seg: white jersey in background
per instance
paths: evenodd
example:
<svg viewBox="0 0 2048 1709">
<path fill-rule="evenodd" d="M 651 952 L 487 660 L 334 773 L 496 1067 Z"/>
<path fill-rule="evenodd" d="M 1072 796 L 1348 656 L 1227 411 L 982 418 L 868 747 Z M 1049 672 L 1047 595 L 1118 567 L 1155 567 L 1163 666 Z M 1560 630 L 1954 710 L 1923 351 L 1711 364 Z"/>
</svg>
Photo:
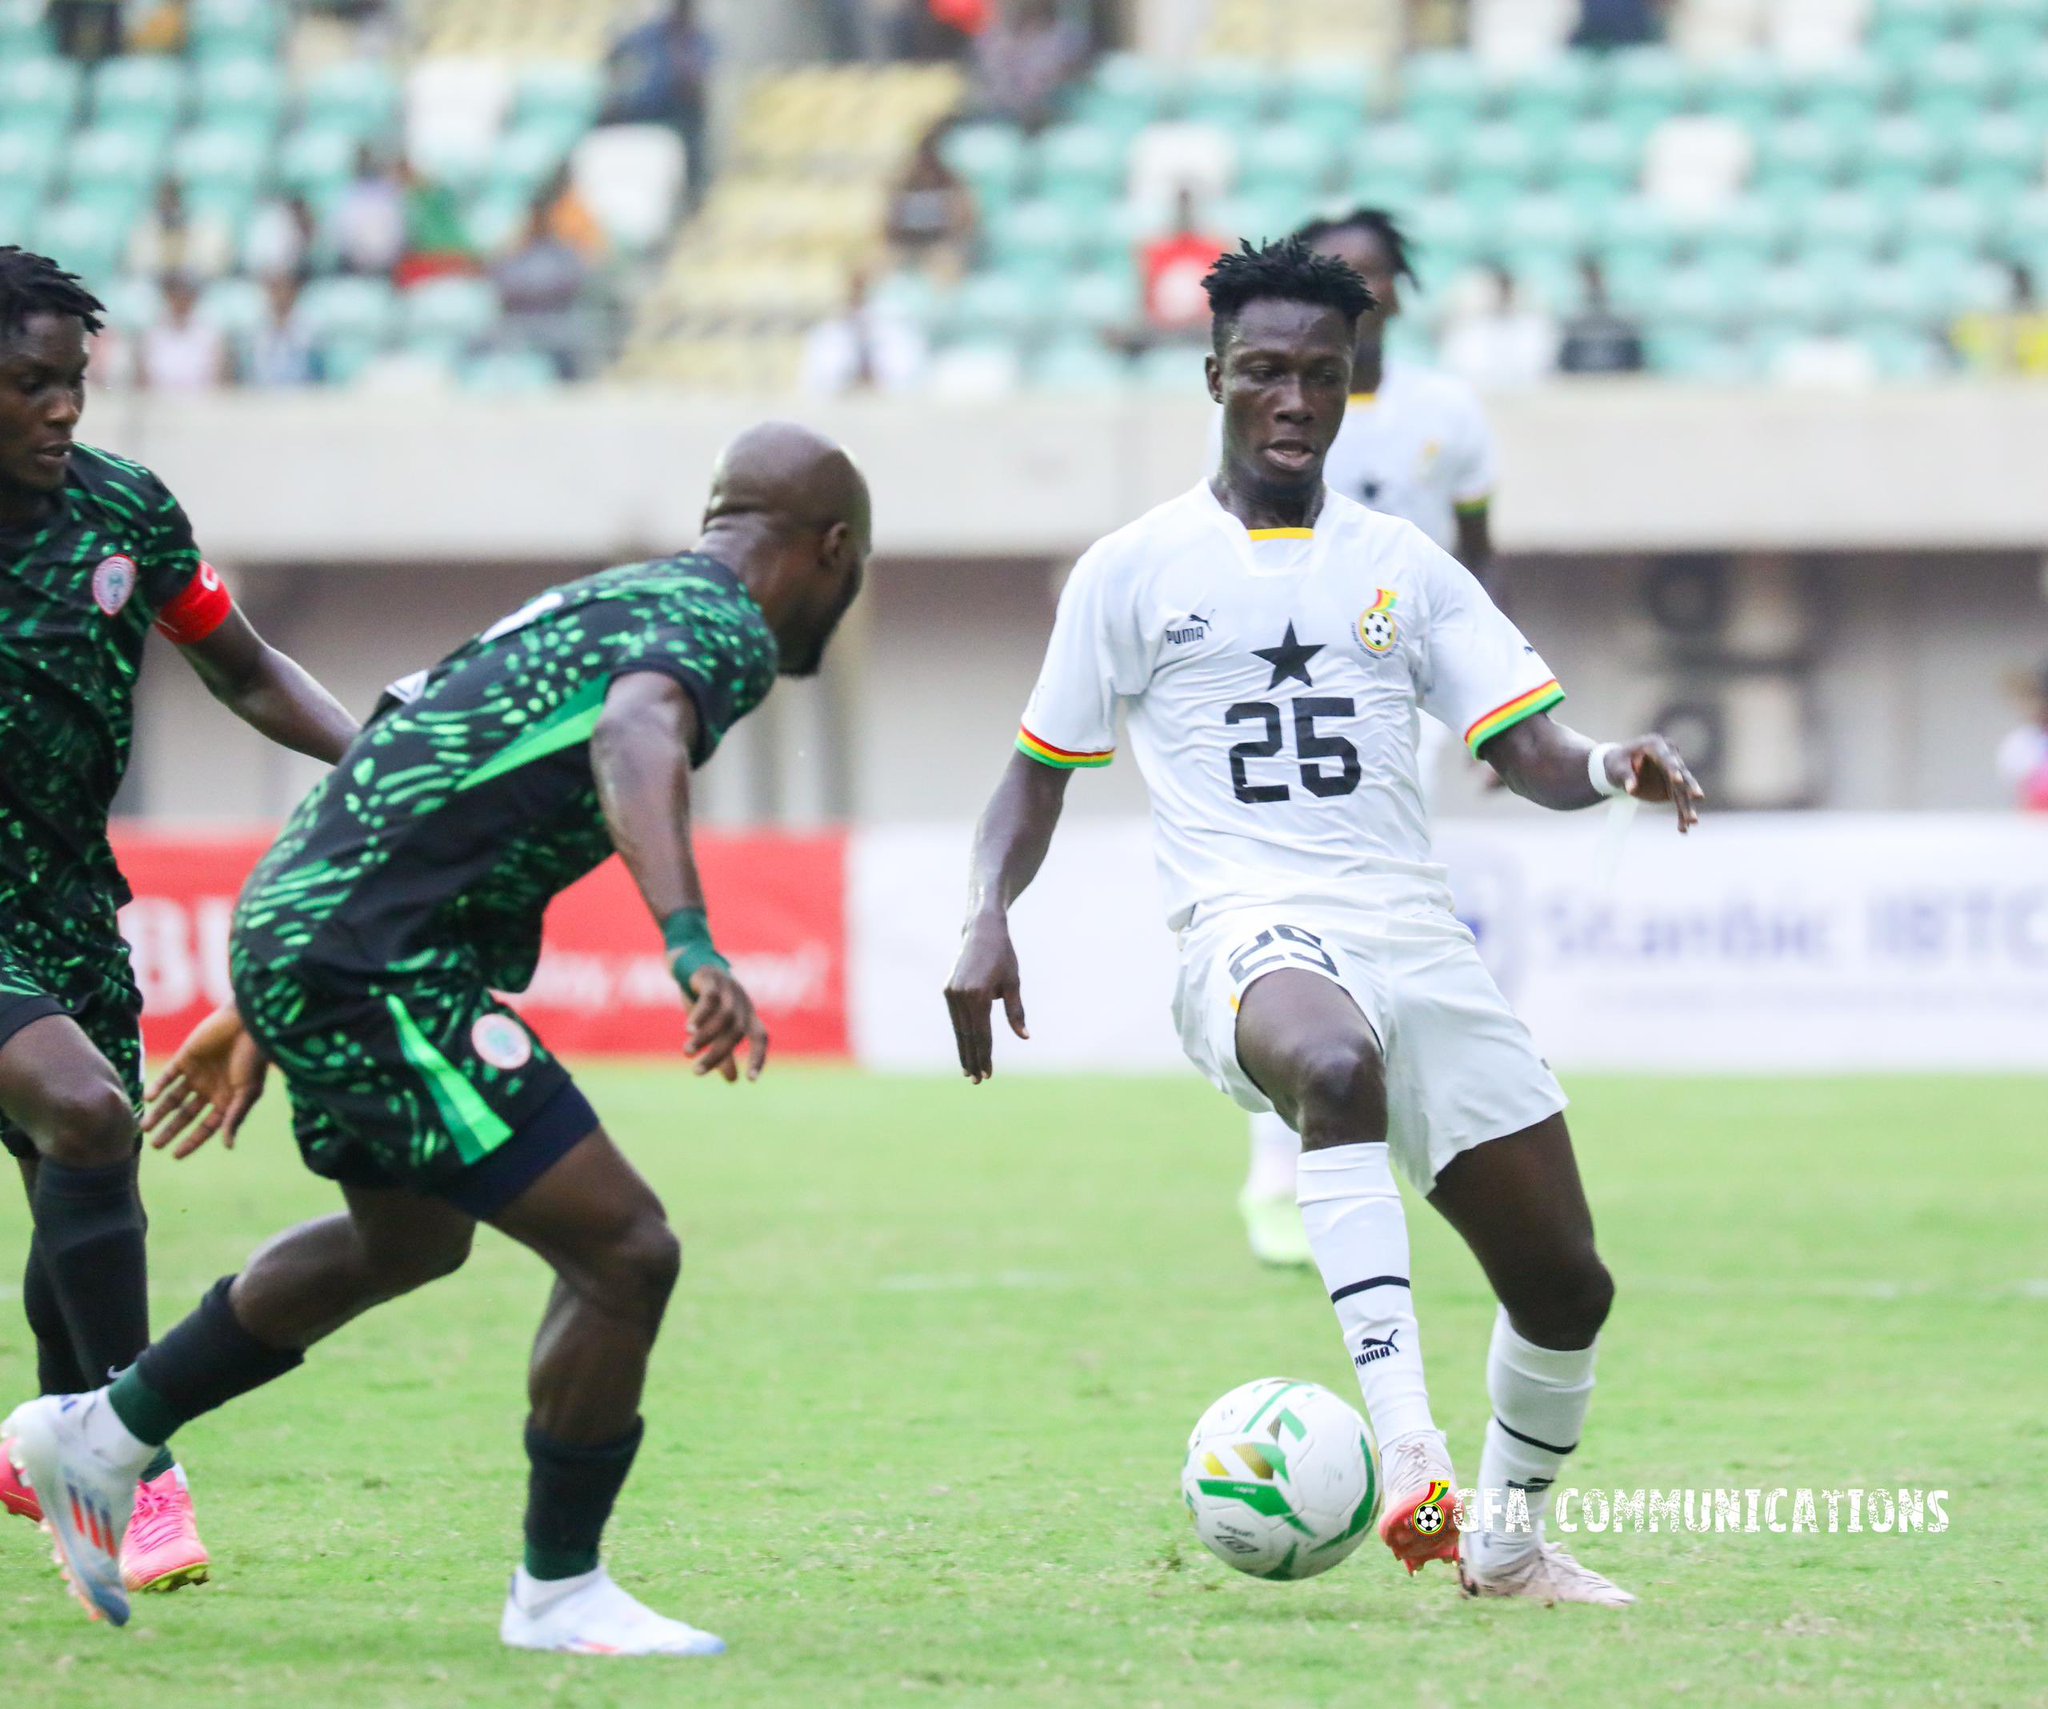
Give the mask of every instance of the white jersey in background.
<svg viewBox="0 0 2048 1709">
<path fill-rule="evenodd" d="M 1455 550 L 1458 513 L 1483 506 L 1490 500 L 1497 478 L 1497 453 L 1493 436 L 1474 390 L 1460 378 L 1405 362 L 1388 361 L 1377 393 L 1353 395 L 1325 466 L 1325 482 L 1332 490 L 1378 511 L 1407 519 L 1445 551 Z"/>
<path fill-rule="evenodd" d="M 1322 900 L 1344 908 L 1449 905 L 1442 868 L 1434 862 L 1416 763 L 1418 705 L 1476 746 L 1563 697 L 1549 668 L 1467 572 L 1410 524 L 1330 492 L 1313 529 L 1248 529 L 1219 504 L 1206 482 L 1099 542 L 1082 557 L 1062 597 L 1041 675 L 1025 713 L 1018 746 L 1045 763 L 1070 767 L 1109 763 L 1120 702 L 1151 798 L 1157 854 L 1170 925 L 1182 928 L 1195 911 L 1277 900 Z"/>
</svg>

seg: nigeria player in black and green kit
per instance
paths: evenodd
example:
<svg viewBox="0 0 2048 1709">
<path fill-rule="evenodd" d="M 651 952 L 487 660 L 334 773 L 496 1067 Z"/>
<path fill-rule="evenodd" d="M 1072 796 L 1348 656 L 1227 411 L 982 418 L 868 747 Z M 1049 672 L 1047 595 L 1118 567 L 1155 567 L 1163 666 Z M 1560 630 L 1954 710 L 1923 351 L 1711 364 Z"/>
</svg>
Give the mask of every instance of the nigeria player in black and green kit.
<svg viewBox="0 0 2048 1709">
<path fill-rule="evenodd" d="M 127 1618 L 110 1550 L 126 1519 L 127 1472 L 182 1424 L 295 1367 L 308 1347 L 364 1311 L 460 1267 L 482 1220 L 536 1251 L 557 1277 L 530 1365 L 525 1553 L 503 1615 L 501 1637 L 514 1647 L 612 1654 L 713 1654 L 719 1640 L 646 1609 L 612 1582 L 599 1562 L 600 1535 L 640 1443 L 644 1371 L 680 1262 L 661 1204 L 607 1136 L 568 1074 L 494 990 L 522 988 L 533 970 L 545 905 L 616 848 L 662 930 L 689 1007 L 685 1048 L 700 1073 L 757 1076 L 769 1042 L 748 997 L 712 944 L 689 836 L 691 774 L 781 675 L 809 675 L 861 582 L 871 534 L 866 484 L 842 450 L 802 428 L 773 424 L 744 433 L 719 460 L 699 547 L 674 558 L 612 569 L 545 593 L 387 696 L 336 768 L 298 809 L 240 897 L 230 947 L 236 1008 L 201 1026 L 154 1091 L 149 1124 L 165 1139 L 234 1127 L 255 1097 L 264 1058 L 284 1073 L 304 1161 L 340 1187 L 346 1209 L 274 1239 L 106 1390 L 19 1407 L 6 1428 L 33 1483 L 70 1492 L 54 1527 L 66 1566 L 89 1609 Z"/>
<path fill-rule="evenodd" d="M 116 916 L 129 894 L 107 840 L 109 808 L 129 759 L 135 683 L 151 627 L 170 638 L 227 708 L 277 742 L 331 761 L 346 747 L 356 724 L 301 668 L 262 642 L 198 552 L 183 509 L 149 470 L 77 443 L 89 334 L 99 329 L 100 304 L 71 276 L 43 257 L 0 246 L 0 1142 L 18 1161 L 34 1217 L 22 1291 L 44 1393 L 74 1392 L 129 1364 L 148 1341 L 143 1212 L 137 1189 L 141 1004 Z M 164 1456 L 148 1469 L 128 1564 L 131 1588 L 163 1590 L 208 1574 L 183 1479 Z M 0 1456 L 0 1508 L 36 1519 L 41 1510 Z"/>
</svg>

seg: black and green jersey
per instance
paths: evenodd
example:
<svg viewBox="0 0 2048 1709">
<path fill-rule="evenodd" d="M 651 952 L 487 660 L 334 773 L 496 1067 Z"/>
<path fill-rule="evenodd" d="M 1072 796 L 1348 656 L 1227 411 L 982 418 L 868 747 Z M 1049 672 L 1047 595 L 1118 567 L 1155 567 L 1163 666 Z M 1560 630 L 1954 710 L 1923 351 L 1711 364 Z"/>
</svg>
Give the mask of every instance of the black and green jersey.
<svg viewBox="0 0 2048 1709">
<path fill-rule="evenodd" d="M 0 530 L 0 937 L 63 996 L 73 962 L 92 960 L 88 982 L 96 982 L 105 946 L 118 943 L 114 916 L 129 895 L 107 840 L 108 814 L 130 756 L 135 685 L 150 625 L 189 601 L 202 572 L 217 591 L 218 579 L 201 564 L 185 514 L 161 481 L 146 468 L 80 445 L 73 450 L 66 484 L 35 523 Z"/>
<path fill-rule="evenodd" d="M 653 671 L 678 680 L 696 705 L 700 734 L 695 763 L 703 763 L 732 724 L 758 704 L 774 683 L 777 644 L 759 608 L 731 572 L 711 558 L 687 555 L 615 568 L 549 591 L 460 648 L 417 681 L 409 698 L 388 697 L 331 774 L 302 803 L 249 881 L 236 911 L 233 950 L 238 989 L 266 969 L 314 970 L 345 981 L 376 981 L 458 966 L 497 990 L 523 990 L 537 960 L 543 912 L 551 898 L 600 863 L 611 849 L 589 763 L 588 743 L 613 679 Z"/>
</svg>

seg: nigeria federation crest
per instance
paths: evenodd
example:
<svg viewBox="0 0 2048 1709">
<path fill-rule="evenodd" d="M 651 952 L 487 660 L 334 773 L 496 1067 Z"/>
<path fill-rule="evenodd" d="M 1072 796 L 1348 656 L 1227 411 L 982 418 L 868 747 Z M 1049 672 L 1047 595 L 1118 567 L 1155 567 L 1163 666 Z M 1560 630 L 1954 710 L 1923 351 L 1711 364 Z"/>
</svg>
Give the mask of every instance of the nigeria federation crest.
<svg viewBox="0 0 2048 1709">
<path fill-rule="evenodd" d="M 525 1067 L 533 1055 L 533 1042 L 526 1029 L 510 1016 L 499 1012 L 490 1011 L 478 1016 L 471 1030 L 471 1043 L 478 1057 L 487 1064 L 502 1071 L 512 1072 Z"/>
<path fill-rule="evenodd" d="M 1375 603 L 1360 616 L 1356 631 L 1359 641 L 1366 651 L 1376 656 L 1386 656 L 1398 642 L 1398 627 L 1394 613 L 1398 598 L 1394 591 L 1380 588 Z"/>
<path fill-rule="evenodd" d="M 105 614 L 111 617 L 121 611 L 133 592 L 137 577 L 136 565 L 131 557 L 117 553 L 102 560 L 93 573 L 91 584 L 95 602 Z"/>
</svg>

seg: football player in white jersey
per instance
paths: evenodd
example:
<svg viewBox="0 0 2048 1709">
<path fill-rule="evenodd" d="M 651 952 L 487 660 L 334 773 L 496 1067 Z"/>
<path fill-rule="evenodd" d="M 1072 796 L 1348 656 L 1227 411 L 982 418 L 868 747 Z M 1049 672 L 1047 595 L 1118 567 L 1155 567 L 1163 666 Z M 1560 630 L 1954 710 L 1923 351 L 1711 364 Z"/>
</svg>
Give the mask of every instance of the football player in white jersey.
<svg viewBox="0 0 2048 1709">
<path fill-rule="evenodd" d="M 1486 585 L 1492 568 L 1490 502 L 1497 478 L 1496 446 L 1476 393 L 1463 379 L 1385 355 L 1387 325 L 1400 311 L 1400 286 L 1416 281 L 1407 241 L 1396 219 L 1383 209 L 1364 207 L 1311 223 L 1298 234 L 1310 247 L 1347 263 L 1365 279 L 1374 303 L 1358 319 L 1348 403 L 1343 422 L 1326 460 L 1323 479 L 1330 490 L 1412 523 Z M 1249 1168 L 1238 1200 L 1252 1251 L 1262 1262 L 1306 1266 L 1312 1262 L 1294 1195 L 1299 1139 L 1277 1113 L 1250 1117 Z M 1453 738 L 1433 717 L 1421 722 L 1417 763 L 1427 804 Z"/>
<path fill-rule="evenodd" d="M 992 1004 L 1025 1036 L 1020 974 L 1006 913 L 1044 860 L 1072 770 L 1110 763 L 1121 708 L 1152 800 L 1157 859 L 1181 962 L 1175 1014 L 1190 1059 L 1247 1110 L 1277 1109 L 1303 1138 L 1298 1202 L 1379 1442 L 1387 1494 L 1380 1535 L 1409 1568 L 1455 1559 L 1468 1592 L 1616 1605 L 1633 1599 L 1551 1543 L 1541 1528 L 1553 1478 L 1579 1440 L 1613 1283 L 1598 1256 L 1556 1081 L 1484 969 L 1432 857 L 1415 760 L 1419 705 L 1452 727 L 1518 793 L 1548 808 L 1578 809 L 1620 792 L 1671 804 L 1681 831 L 1695 822 L 1701 791 L 1662 737 L 1597 745 L 1547 715 L 1563 694 L 1543 662 L 1468 573 L 1411 526 L 1326 490 L 1322 469 L 1346 407 L 1355 325 L 1371 298 L 1357 273 L 1293 240 L 1221 259 L 1207 280 L 1214 320 L 1208 384 L 1225 417 L 1215 476 L 1092 546 L 1068 582 L 1017 748 L 977 831 L 964 942 L 947 993 L 963 1072 L 977 1083 L 993 1072 Z M 1479 1506 L 1461 1541 L 1451 1458 L 1430 1411 L 1409 1280 L 1408 1239 L 1394 1163 L 1467 1240 L 1501 1302 L 1487 1369 L 1493 1412 L 1482 1457 Z"/>
</svg>

